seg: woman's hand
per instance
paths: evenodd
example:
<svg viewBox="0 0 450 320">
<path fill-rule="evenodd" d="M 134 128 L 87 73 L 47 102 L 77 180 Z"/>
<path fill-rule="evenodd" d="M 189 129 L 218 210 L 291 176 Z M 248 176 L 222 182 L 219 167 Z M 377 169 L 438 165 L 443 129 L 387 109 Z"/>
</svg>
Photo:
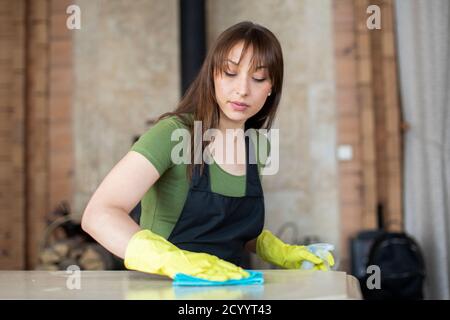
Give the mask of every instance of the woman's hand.
<svg viewBox="0 0 450 320">
<path fill-rule="evenodd" d="M 293 245 L 287 244 L 275 236 L 268 230 L 264 230 L 257 239 L 256 246 L 256 252 L 259 257 L 265 261 L 286 269 L 299 269 L 305 260 L 314 264 L 314 269 L 319 270 L 328 270 L 326 263 L 330 266 L 334 265 L 334 259 L 330 253 L 325 260 L 310 252 L 306 246 L 298 245 Z"/>
<path fill-rule="evenodd" d="M 181 273 L 212 281 L 224 281 L 232 279 L 237 280 L 248 277 L 249 273 L 241 268 L 216 256 L 205 253 L 199 253 L 183 250 L 179 248 L 162 237 L 148 230 L 141 230 L 132 237 L 127 247 L 125 258 L 125 265 L 127 269 L 135 270 L 143 272 L 168 276 L 173 279 L 177 273 Z"/>
</svg>

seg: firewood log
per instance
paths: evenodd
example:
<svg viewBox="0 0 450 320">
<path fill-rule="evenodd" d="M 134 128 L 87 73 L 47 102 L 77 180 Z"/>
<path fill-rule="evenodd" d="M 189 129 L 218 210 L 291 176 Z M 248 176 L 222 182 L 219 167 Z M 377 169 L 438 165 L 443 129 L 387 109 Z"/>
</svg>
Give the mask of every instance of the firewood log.
<svg viewBox="0 0 450 320">
<path fill-rule="evenodd" d="M 101 254 L 96 247 L 95 244 L 91 244 L 93 245 L 88 245 L 79 259 L 80 266 L 85 270 L 101 270 L 105 269 L 106 265 L 106 264 Z"/>
<path fill-rule="evenodd" d="M 81 268 L 79 265 L 79 261 L 75 259 L 67 258 L 65 259 L 64 259 L 58 264 L 59 270 L 67 270 L 68 267 L 74 265 L 75 265 Z"/>
<path fill-rule="evenodd" d="M 40 262 L 45 265 L 54 264 L 59 262 L 60 260 L 60 258 L 57 252 L 51 248 L 45 248 L 41 253 L 39 259 L 40 257 Z"/>
<path fill-rule="evenodd" d="M 70 250 L 70 244 L 64 241 L 60 241 L 52 245 L 53 250 L 57 253 L 60 259 L 60 260 L 66 258 Z"/>
</svg>

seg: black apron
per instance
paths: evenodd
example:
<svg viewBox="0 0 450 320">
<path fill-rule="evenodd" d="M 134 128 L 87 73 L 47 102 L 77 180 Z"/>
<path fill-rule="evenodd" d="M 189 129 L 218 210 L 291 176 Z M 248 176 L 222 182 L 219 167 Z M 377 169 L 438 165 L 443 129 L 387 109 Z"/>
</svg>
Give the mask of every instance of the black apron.
<svg viewBox="0 0 450 320">
<path fill-rule="evenodd" d="M 200 165 L 195 164 L 189 191 L 181 214 L 168 239 L 172 243 L 182 249 L 195 252 L 202 252 L 211 254 L 240 266 L 242 265 L 245 253 L 244 246 L 248 241 L 254 239 L 262 232 L 264 224 L 264 199 L 263 192 L 259 177 L 256 161 L 249 161 L 249 156 L 255 159 L 255 154 L 251 140 L 246 135 L 245 139 L 246 147 L 246 191 L 244 197 L 231 197 L 212 192 L 211 188 L 209 166 L 205 161 L 203 175 L 199 174 Z"/>
</svg>

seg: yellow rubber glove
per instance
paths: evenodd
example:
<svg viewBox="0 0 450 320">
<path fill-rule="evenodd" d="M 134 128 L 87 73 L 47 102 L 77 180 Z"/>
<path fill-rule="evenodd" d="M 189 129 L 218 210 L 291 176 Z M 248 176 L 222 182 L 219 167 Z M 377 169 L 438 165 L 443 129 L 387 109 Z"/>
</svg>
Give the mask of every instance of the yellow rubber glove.
<svg viewBox="0 0 450 320">
<path fill-rule="evenodd" d="M 127 246 L 125 257 L 125 267 L 128 269 L 149 273 L 169 276 L 170 278 L 174 278 L 177 273 L 182 273 L 213 281 L 225 281 L 231 279 L 241 279 L 249 276 L 248 272 L 233 264 L 217 257 L 206 253 L 198 253 L 182 250 L 162 237 L 148 230 L 142 230 L 133 235 Z"/>
<path fill-rule="evenodd" d="M 303 261 L 306 260 L 315 264 L 313 270 L 327 270 L 323 260 L 319 257 L 310 252 L 306 246 L 296 245 L 290 245 L 285 243 L 274 235 L 269 230 L 264 230 L 258 237 L 256 243 L 256 254 L 263 260 L 270 263 L 285 269 L 299 269 Z M 330 266 L 334 265 L 334 259 L 330 253 L 331 258 L 327 256 L 327 262 Z"/>
</svg>

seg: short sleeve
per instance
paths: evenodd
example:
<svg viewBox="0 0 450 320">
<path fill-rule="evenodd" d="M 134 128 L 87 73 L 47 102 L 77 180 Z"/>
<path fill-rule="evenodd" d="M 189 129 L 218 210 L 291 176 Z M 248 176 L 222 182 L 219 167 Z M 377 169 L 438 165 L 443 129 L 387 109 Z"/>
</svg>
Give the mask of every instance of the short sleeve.
<svg viewBox="0 0 450 320">
<path fill-rule="evenodd" d="M 174 165 L 174 164 L 171 158 L 171 153 L 174 146 L 180 142 L 171 140 L 173 131 L 182 127 L 180 122 L 176 121 L 174 116 L 159 121 L 139 138 L 132 146 L 131 150 L 141 154 L 151 162 L 159 173 L 161 175 L 168 169 Z"/>
</svg>

